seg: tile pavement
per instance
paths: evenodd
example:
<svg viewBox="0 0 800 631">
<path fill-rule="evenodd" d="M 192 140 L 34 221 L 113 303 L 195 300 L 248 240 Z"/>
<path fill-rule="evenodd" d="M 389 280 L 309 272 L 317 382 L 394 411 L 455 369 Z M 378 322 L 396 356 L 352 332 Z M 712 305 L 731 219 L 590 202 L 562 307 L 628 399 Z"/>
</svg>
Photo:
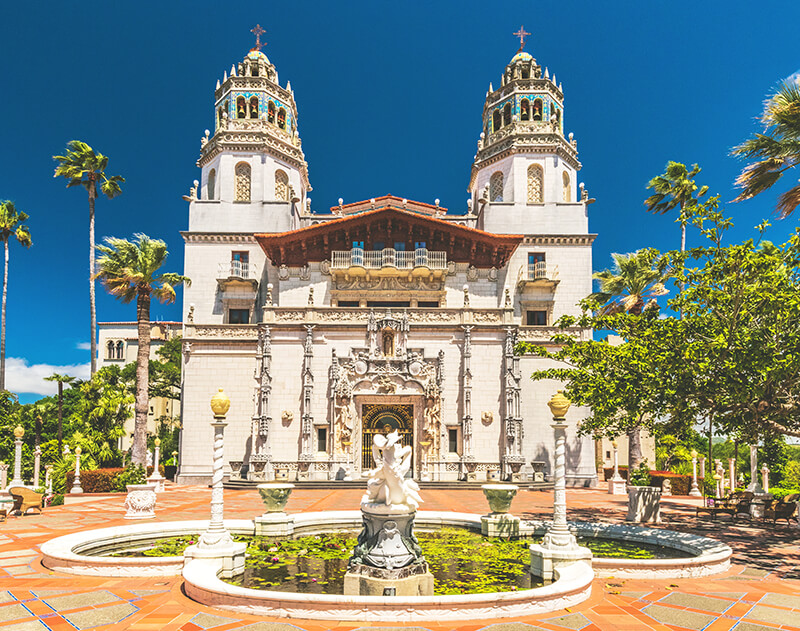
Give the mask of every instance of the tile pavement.
<svg viewBox="0 0 800 631">
<path fill-rule="evenodd" d="M 646 580 L 596 579 L 591 599 L 573 608 L 524 619 L 384 626 L 382 631 L 443 631 L 447 630 L 470 631 L 680 631 L 684 630 L 737 631 L 800 630 L 800 526 L 781 524 L 775 527 L 745 520 L 696 521 L 693 508 L 697 500 L 677 497 L 663 500 L 664 528 L 715 536 L 734 548 L 734 566 L 726 574 L 699 579 L 668 581 Z M 46 540 L 72 531 L 123 524 L 122 496 L 95 498 L 46 510 L 42 514 L 11 518 L 0 525 L 0 631 L 73 631 L 77 629 L 164 631 L 357 631 L 374 628 L 351 622 L 330 623 L 249 616 L 204 607 L 188 599 L 182 592 L 180 578 L 112 578 L 78 577 L 49 571 L 40 564 L 39 546 Z M 207 516 L 210 491 L 206 488 L 171 486 L 158 499 L 159 520 L 168 521 L 201 518 Z M 624 515 L 625 498 L 613 497 L 600 490 L 568 490 L 570 519 L 620 521 Z M 289 512 L 330 510 L 359 505 L 361 489 L 325 490 L 297 489 L 289 502 Z M 487 507 L 480 491 L 424 490 L 425 509 L 484 513 Z M 226 515 L 231 518 L 248 518 L 260 513 L 261 504 L 256 491 L 225 491 Z M 546 518 L 552 502 L 551 493 L 522 491 L 514 501 L 513 512 L 527 517 Z"/>
</svg>

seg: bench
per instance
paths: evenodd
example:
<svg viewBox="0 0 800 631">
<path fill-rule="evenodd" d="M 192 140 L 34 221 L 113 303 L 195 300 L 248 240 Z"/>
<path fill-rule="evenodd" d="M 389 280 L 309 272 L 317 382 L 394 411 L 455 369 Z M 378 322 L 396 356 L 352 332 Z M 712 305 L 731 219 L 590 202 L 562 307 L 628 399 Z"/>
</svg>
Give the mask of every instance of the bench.
<svg viewBox="0 0 800 631">
<path fill-rule="evenodd" d="M 13 513 L 19 511 L 22 516 L 30 509 L 37 509 L 41 514 L 42 508 L 43 494 L 38 493 L 27 487 L 21 486 L 16 486 L 7 488 L 7 492 L 14 498 L 14 503 L 8 513 Z"/>
<path fill-rule="evenodd" d="M 711 505 L 696 507 L 696 516 L 699 517 L 701 513 L 707 513 L 711 515 L 712 521 L 719 514 L 727 514 L 731 516 L 732 520 L 739 514 L 746 514 L 750 519 L 750 507 L 754 498 L 754 493 L 747 491 L 732 492 L 727 498 L 707 498 L 714 503 Z"/>
</svg>

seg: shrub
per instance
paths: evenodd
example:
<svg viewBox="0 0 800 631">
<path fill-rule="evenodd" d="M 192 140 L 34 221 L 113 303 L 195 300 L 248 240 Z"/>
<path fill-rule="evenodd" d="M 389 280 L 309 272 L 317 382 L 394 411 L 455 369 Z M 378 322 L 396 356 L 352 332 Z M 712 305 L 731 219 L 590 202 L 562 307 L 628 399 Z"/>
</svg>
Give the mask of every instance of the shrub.
<svg viewBox="0 0 800 631">
<path fill-rule="evenodd" d="M 64 495 L 60 494 L 56 494 L 49 498 L 47 505 L 50 506 L 59 506 L 64 504 Z"/>
<path fill-rule="evenodd" d="M 604 480 L 609 481 L 613 476 L 614 470 L 612 466 L 608 468 L 604 468 Z M 627 466 L 619 466 L 618 469 L 620 477 L 627 480 L 628 474 L 628 470 Z"/>
<path fill-rule="evenodd" d="M 146 476 L 144 467 L 140 465 L 129 464 L 126 468 L 116 475 L 112 484 L 114 491 L 122 492 L 126 491 L 126 485 L 141 484 L 146 483 Z"/>
<path fill-rule="evenodd" d="M 650 470 L 647 464 L 646 459 L 640 463 L 638 467 L 630 472 L 628 479 L 631 486 L 651 486 L 651 477 Z"/>
<path fill-rule="evenodd" d="M 787 463 L 784 468 L 784 476 L 781 487 L 792 488 L 800 488 L 800 461 L 792 460 Z"/>
<path fill-rule="evenodd" d="M 146 471 L 147 477 L 152 476 L 154 467 L 151 465 L 152 466 L 147 466 Z M 159 473 L 160 473 L 162 477 L 166 477 L 165 474 L 165 469 L 163 464 L 159 464 Z"/>
<path fill-rule="evenodd" d="M 662 488 L 664 480 L 670 479 L 673 495 L 688 495 L 691 489 L 692 479 L 692 475 L 683 475 L 665 471 L 651 471 L 651 486 Z"/>
<path fill-rule="evenodd" d="M 800 493 L 800 490 L 796 488 L 774 487 L 769 488 L 769 492 L 775 499 L 779 500 L 783 500 L 786 496 L 791 494 Z"/>
<path fill-rule="evenodd" d="M 124 471 L 122 468 L 109 468 L 81 471 L 80 477 L 81 487 L 84 493 L 108 493 L 114 491 L 114 478 Z M 66 488 L 71 489 L 74 479 L 74 472 L 68 472 L 66 475 Z"/>
</svg>

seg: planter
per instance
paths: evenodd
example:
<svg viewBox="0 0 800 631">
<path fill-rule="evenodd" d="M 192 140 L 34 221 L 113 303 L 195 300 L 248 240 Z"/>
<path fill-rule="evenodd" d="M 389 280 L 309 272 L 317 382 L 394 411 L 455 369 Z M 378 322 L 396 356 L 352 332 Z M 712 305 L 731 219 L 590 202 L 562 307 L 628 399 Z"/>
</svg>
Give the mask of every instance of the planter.
<svg viewBox="0 0 800 631">
<path fill-rule="evenodd" d="M 177 471 L 177 465 L 164 465 L 165 473 L 165 477 L 170 480 L 174 482 L 175 478 L 175 475 Z"/>
<path fill-rule="evenodd" d="M 626 517 L 626 521 L 631 522 L 647 522 L 660 523 L 660 509 L 661 489 L 656 487 L 632 486 L 628 486 L 628 513 Z"/>
<path fill-rule="evenodd" d="M 481 487 L 485 496 L 489 503 L 492 514 L 504 514 L 509 512 L 511 504 L 518 490 L 518 486 L 511 484 L 486 484 Z"/>
<path fill-rule="evenodd" d="M 154 510 L 156 502 L 155 484 L 126 485 L 128 493 L 124 504 L 127 511 L 124 517 L 126 519 L 147 519 L 156 517 Z"/>
<path fill-rule="evenodd" d="M 258 485 L 258 490 L 265 505 L 266 509 L 265 513 L 279 513 L 283 512 L 293 489 L 295 485 L 287 483 L 268 483 Z"/>
</svg>

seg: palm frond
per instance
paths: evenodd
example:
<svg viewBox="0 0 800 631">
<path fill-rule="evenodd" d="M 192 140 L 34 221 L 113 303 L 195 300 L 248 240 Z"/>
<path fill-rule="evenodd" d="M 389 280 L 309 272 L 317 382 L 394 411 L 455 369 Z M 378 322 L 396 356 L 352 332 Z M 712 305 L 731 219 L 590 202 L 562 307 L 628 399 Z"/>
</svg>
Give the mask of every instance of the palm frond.
<svg viewBox="0 0 800 631">
<path fill-rule="evenodd" d="M 783 219 L 794 212 L 800 203 L 800 184 L 790 189 L 779 196 L 776 210 Z"/>
</svg>

